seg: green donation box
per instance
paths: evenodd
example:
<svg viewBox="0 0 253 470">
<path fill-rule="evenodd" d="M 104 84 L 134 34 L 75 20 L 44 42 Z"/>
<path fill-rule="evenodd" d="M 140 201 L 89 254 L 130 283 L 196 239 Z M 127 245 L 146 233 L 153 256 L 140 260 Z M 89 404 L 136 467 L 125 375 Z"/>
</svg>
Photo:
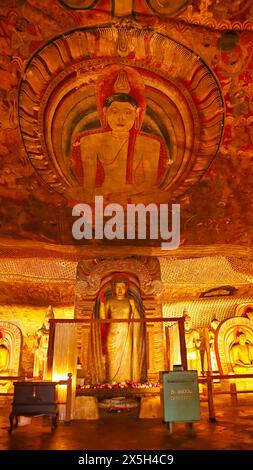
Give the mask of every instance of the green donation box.
<svg viewBox="0 0 253 470">
<path fill-rule="evenodd" d="M 161 392 L 161 399 L 163 414 L 163 421 L 167 423 L 178 422 L 188 422 L 193 423 L 201 419 L 200 410 L 200 404 L 197 371 L 173 371 L 169 372 L 160 372 Z"/>
</svg>

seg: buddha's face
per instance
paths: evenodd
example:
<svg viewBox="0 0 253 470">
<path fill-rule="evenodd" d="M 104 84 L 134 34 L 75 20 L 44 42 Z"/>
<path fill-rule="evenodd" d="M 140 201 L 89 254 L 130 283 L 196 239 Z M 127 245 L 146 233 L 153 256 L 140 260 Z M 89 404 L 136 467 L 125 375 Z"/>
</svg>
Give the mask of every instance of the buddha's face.
<svg viewBox="0 0 253 470">
<path fill-rule="evenodd" d="M 135 120 L 137 115 L 137 110 L 131 103 L 125 102 L 121 102 L 113 101 L 108 108 L 105 108 L 105 112 L 107 119 L 108 124 L 113 131 L 120 132 L 128 132 L 134 125 Z"/>
<path fill-rule="evenodd" d="M 117 282 L 115 285 L 115 289 L 116 297 L 121 298 L 125 297 L 126 293 L 126 284 L 123 282 Z"/>
</svg>

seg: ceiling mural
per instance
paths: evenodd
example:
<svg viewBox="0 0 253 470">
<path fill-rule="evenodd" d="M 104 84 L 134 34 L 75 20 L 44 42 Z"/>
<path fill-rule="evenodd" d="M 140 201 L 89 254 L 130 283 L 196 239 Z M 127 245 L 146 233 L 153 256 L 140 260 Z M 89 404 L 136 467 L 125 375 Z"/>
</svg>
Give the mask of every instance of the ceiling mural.
<svg viewBox="0 0 253 470">
<path fill-rule="evenodd" d="M 223 129 L 223 101 L 217 81 L 205 64 L 191 51 L 165 36 L 149 30 L 127 27 L 117 28 L 108 25 L 104 27 L 81 30 L 63 36 L 49 43 L 32 58 L 25 71 L 20 85 L 19 102 L 20 127 L 25 147 L 32 165 L 46 185 L 68 198 L 81 202 L 91 202 L 95 194 L 102 195 L 110 202 L 119 201 L 123 203 L 131 198 L 131 202 L 160 202 L 184 192 L 190 185 L 200 178 L 209 166 L 219 147 Z"/>
<path fill-rule="evenodd" d="M 250 1 L 153 1 L 127 2 L 128 13 L 125 19 L 119 3 L 107 0 L 93 1 L 3 0 L 0 8 L 0 236 L 5 238 L 26 239 L 61 244 L 73 244 L 71 208 L 79 200 L 88 200 L 95 194 L 103 194 L 107 200 L 142 202 L 178 202 L 181 206 L 181 245 L 218 243 L 252 245 L 253 229 L 250 223 L 253 207 L 252 171 L 253 121 L 253 46 L 253 7 Z M 127 117 L 123 124 L 127 130 L 120 140 L 114 133 L 115 119 L 114 112 Z M 112 106 L 114 94 L 125 95 L 124 101 Z M 119 156 L 122 163 L 120 168 L 114 165 Z"/>
</svg>

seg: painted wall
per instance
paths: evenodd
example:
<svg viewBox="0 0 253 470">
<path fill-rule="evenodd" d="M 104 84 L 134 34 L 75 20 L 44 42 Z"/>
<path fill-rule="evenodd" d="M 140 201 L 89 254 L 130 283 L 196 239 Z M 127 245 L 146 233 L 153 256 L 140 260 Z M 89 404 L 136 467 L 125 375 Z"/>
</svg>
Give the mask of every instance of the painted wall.
<svg viewBox="0 0 253 470">
<path fill-rule="evenodd" d="M 40 307 L 11 305 L 13 306 L 0 305 L 0 320 L 9 321 L 19 327 L 23 336 L 23 342 L 21 362 L 21 374 L 27 374 L 28 376 L 32 376 L 34 355 L 33 350 L 36 331 L 42 326 L 47 308 L 48 307 Z M 57 307 L 52 310 L 54 310 L 55 318 L 74 318 L 74 310 L 73 306 L 65 307 Z"/>
</svg>

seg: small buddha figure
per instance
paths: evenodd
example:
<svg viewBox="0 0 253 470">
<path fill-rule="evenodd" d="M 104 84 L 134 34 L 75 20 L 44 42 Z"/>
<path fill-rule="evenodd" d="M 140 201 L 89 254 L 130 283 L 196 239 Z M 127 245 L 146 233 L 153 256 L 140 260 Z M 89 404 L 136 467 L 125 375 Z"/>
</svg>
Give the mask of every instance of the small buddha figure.
<svg viewBox="0 0 253 470">
<path fill-rule="evenodd" d="M 45 380 L 47 371 L 47 356 L 49 337 L 49 320 L 54 318 L 54 313 L 52 308 L 50 304 L 47 310 L 44 321 L 42 326 L 36 333 L 35 347 L 34 356 L 34 360 L 33 377 L 39 377 Z"/>
<path fill-rule="evenodd" d="M 3 375 L 8 372 L 9 360 L 9 351 L 7 347 L 4 343 L 4 339 L 3 334 L 0 330 L 0 374 Z"/>
<path fill-rule="evenodd" d="M 234 344 L 231 349 L 232 361 L 232 367 L 234 372 L 240 374 L 249 374 L 253 373 L 253 346 L 247 342 L 246 334 L 242 331 L 237 332 L 237 343 Z"/>
<path fill-rule="evenodd" d="M 217 329 L 220 322 L 215 318 L 214 317 L 211 321 L 209 331 L 209 337 L 210 353 L 210 357 L 211 361 L 212 371 L 218 371 L 218 366 L 216 358 L 215 347 L 214 342 L 215 336 L 215 332 Z"/>
<path fill-rule="evenodd" d="M 107 380 L 109 383 L 118 382 L 123 382 L 127 380 L 131 380 L 138 382 L 143 378 L 144 356 L 144 346 L 143 329 L 141 323 L 113 322 L 109 326 L 106 342 L 106 346 Z M 134 299 L 127 295 L 127 288 L 128 290 L 127 280 L 123 278 L 117 278 L 114 282 L 114 295 L 101 303 L 99 315 L 101 319 L 111 318 L 112 319 L 123 319 L 140 318 L 140 313 Z"/>
<path fill-rule="evenodd" d="M 197 329 L 192 329 L 192 323 L 191 318 L 188 314 L 186 310 L 184 310 L 185 324 L 184 322 L 185 330 L 186 351 L 187 355 L 187 364 L 188 370 L 196 370 L 200 373 L 202 368 L 201 365 L 200 349 L 201 343 L 200 335 Z"/>
</svg>

